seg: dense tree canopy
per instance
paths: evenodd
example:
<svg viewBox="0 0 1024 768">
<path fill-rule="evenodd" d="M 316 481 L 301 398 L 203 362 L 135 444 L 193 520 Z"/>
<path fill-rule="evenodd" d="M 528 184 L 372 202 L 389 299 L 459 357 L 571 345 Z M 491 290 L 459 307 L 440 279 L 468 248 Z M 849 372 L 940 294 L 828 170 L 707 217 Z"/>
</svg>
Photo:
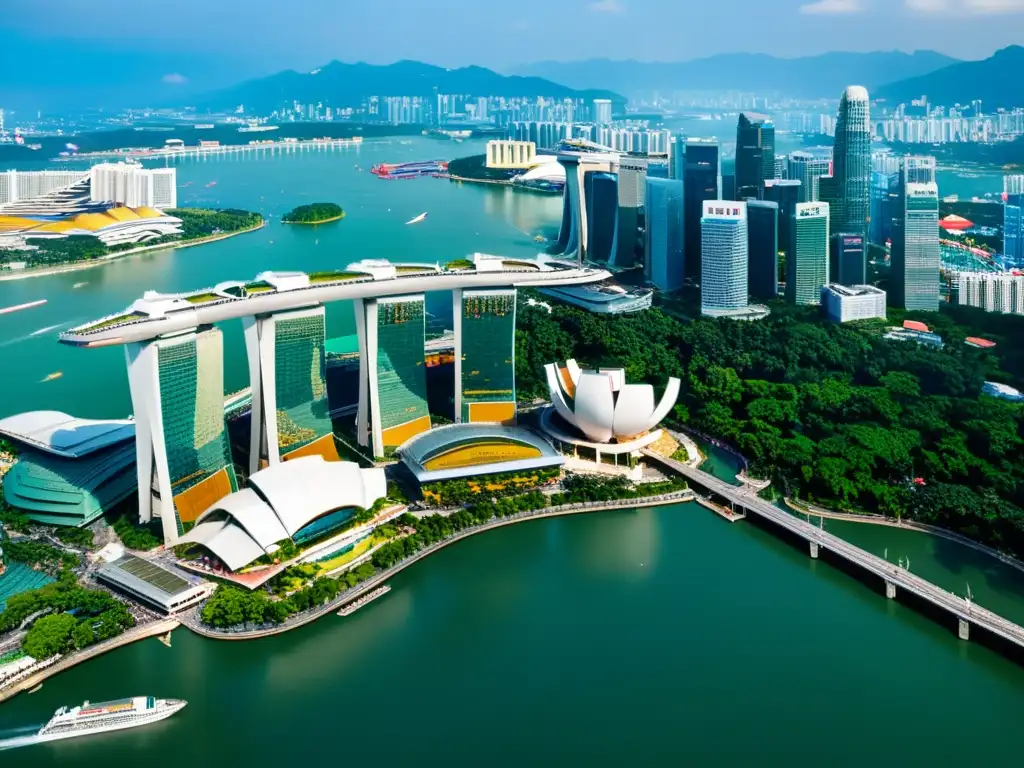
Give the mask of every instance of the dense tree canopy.
<svg viewBox="0 0 1024 768">
<path fill-rule="evenodd" d="M 285 214 L 282 218 L 283 223 L 306 223 L 311 224 L 320 223 L 337 219 L 344 215 L 343 209 L 335 203 L 323 202 L 318 202 L 299 206 Z"/>
<path fill-rule="evenodd" d="M 1024 387 L 1019 340 L 1024 334 L 1024 318 L 967 312 L 962 307 L 922 317 L 948 341 L 942 350 L 883 338 L 885 322 L 838 326 L 822 322 L 814 312 L 777 306 L 768 320 L 754 322 L 703 319 L 684 324 L 658 310 L 618 317 L 601 316 L 557 304 L 552 312 L 520 304 L 517 337 L 517 381 L 521 397 L 546 396 L 542 365 L 574 356 L 584 366 L 624 366 L 628 380 L 663 386 L 669 376 L 680 376 L 684 386 L 674 415 L 679 421 L 730 442 L 749 458 L 752 473 L 771 478 L 777 490 L 841 509 L 866 509 L 940 524 L 1006 550 L 1024 554 L 1024 416 L 1023 406 L 980 395 L 986 377 Z M 993 352 L 963 345 L 963 338 L 976 333 L 999 341 Z"/>
</svg>

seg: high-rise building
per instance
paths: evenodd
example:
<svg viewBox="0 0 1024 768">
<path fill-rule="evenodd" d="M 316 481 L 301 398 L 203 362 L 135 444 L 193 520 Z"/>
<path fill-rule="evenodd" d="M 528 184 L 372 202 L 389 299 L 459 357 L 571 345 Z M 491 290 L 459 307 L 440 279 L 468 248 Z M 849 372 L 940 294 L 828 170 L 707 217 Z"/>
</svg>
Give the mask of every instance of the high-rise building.
<svg viewBox="0 0 1024 768">
<path fill-rule="evenodd" d="M 644 205 L 644 197 L 646 189 L 647 158 L 621 157 L 618 162 L 618 218 L 613 259 L 616 266 L 627 268 L 637 265 L 638 253 L 642 244 L 640 215 Z"/>
<path fill-rule="evenodd" d="M 702 248 L 701 314 L 707 316 L 726 315 L 748 307 L 747 272 L 748 252 L 747 211 L 745 202 L 713 200 L 703 202 L 701 222 Z"/>
<path fill-rule="evenodd" d="M 937 184 L 918 184 L 905 182 L 902 174 L 897 181 L 897 205 L 893 221 L 891 257 L 890 298 L 892 305 L 910 310 L 939 311 L 940 257 L 938 201 Z"/>
<path fill-rule="evenodd" d="M 860 234 L 838 233 L 832 233 L 830 239 L 830 278 L 832 282 L 846 286 L 861 285 L 867 282 L 865 237 Z"/>
<path fill-rule="evenodd" d="M 1009 175 L 1004 175 L 1004 193 L 1007 195 L 1020 195 L 1024 194 L 1024 174 L 1017 174 Z"/>
<path fill-rule="evenodd" d="M 799 180 L 791 179 L 775 180 L 766 182 L 765 199 L 777 203 L 778 207 L 778 238 L 779 250 L 783 255 L 788 254 L 791 242 L 793 215 L 799 202 L 803 183 Z"/>
<path fill-rule="evenodd" d="M 662 291 L 673 291 L 682 288 L 685 276 L 684 266 L 683 238 L 684 234 L 683 181 L 648 177 L 647 182 L 645 212 L 645 250 L 644 271 L 646 280 Z"/>
<path fill-rule="evenodd" d="M 514 289 L 453 291 L 453 311 L 455 318 L 455 420 L 462 423 L 497 423 L 512 425 L 516 422 L 515 360 L 516 292 Z"/>
<path fill-rule="evenodd" d="M 816 202 L 819 198 L 819 177 L 829 174 L 831 162 L 826 158 L 818 158 L 806 152 L 795 152 L 789 155 L 788 164 L 788 179 L 801 181 L 801 185 L 798 202 Z"/>
<path fill-rule="evenodd" d="M 108 202 L 132 208 L 145 207 L 160 209 L 177 207 L 176 184 L 176 168 L 156 168 L 150 169 L 134 163 L 109 163 L 93 166 L 90 170 L 90 199 L 99 202 Z"/>
<path fill-rule="evenodd" d="M 765 300 L 773 300 L 777 298 L 778 290 L 779 213 L 779 204 L 773 201 L 761 201 L 747 200 L 748 257 L 748 293 L 753 298 Z"/>
<path fill-rule="evenodd" d="M 596 125 L 606 125 L 612 123 L 612 102 L 608 99 L 593 99 L 594 121 Z"/>
<path fill-rule="evenodd" d="M 835 177 L 838 197 L 838 209 L 832 211 L 832 226 L 836 231 L 866 234 L 868 224 L 870 175 L 872 170 L 870 107 L 868 92 L 863 86 L 849 86 L 841 98 L 838 112 L 833 160 L 833 176 Z"/>
<path fill-rule="evenodd" d="M 166 543 L 175 543 L 212 504 L 239 489 L 224 420 L 223 338 L 219 329 L 210 327 L 176 336 L 127 345 L 125 349 L 136 427 L 137 480 L 139 489 L 140 518 L 144 523 L 160 518 Z"/>
<path fill-rule="evenodd" d="M 1008 196 L 1004 205 L 1003 252 L 1009 264 L 1015 267 L 1024 267 L 1024 194 L 1012 194 Z"/>
<path fill-rule="evenodd" d="M 279 462 L 304 456 L 319 455 L 329 461 L 339 461 L 339 456 L 334 439 L 326 386 L 325 311 L 323 306 L 243 319 L 252 393 L 252 402 L 249 474 Z"/>
<path fill-rule="evenodd" d="M 986 311 L 1020 315 L 1024 315 L 1024 275 L 1015 274 L 1006 272 L 1002 273 L 960 272 L 953 277 L 956 289 L 953 293 L 958 304 L 982 308 Z"/>
<path fill-rule="evenodd" d="M 23 171 L 9 170 L 0 173 L 0 206 L 22 201 L 31 200 L 72 186 L 82 182 L 87 173 L 83 171 Z"/>
<path fill-rule="evenodd" d="M 558 162 L 565 168 L 566 180 L 563 196 L 563 214 L 556 249 L 560 253 L 581 262 L 589 257 L 589 239 L 591 228 L 589 224 L 592 207 L 587 197 L 588 190 L 586 175 L 593 172 L 617 173 L 619 156 L 610 154 L 568 152 L 558 155 Z M 601 216 L 609 216 L 618 223 L 617 202 L 618 192 L 616 179 L 615 198 L 611 198 L 609 210 L 600 210 Z"/>
<path fill-rule="evenodd" d="M 671 136 L 669 142 L 668 160 L 669 168 L 669 179 L 682 180 L 685 178 L 685 157 L 686 139 L 681 136 Z"/>
<path fill-rule="evenodd" d="M 775 177 L 775 132 L 774 125 L 768 116 L 754 113 L 741 113 L 738 118 L 735 178 L 735 194 L 737 199 L 754 198 L 763 200 L 764 181 Z"/>
<path fill-rule="evenodd" d="M 720 194 L 721 199 L 728 199 L 730 200 L 737 199 L 737 178 L 735 174 L 723 174 Z"/>
<path fill-rule="evenodd" d="M 936 178 L 937 162 L 935 157 L 931 156 L 913 156 L 909 155 L 901 158 L 901 167 L 906 171 L 906 178 L 909 183 L 936 183 Z"/>
<path fill-rule="evenodd" d="M 361 445 L 370 445 L 375 456 L 384 456 L 387 450 L 396 448 L 410 438 L 431 428 L 427 397 L 424 346 L 425 342 L 425 297 L 421 294 L 356 300 L 356 326 L 364 356 L 360 358 L 360 393 L 357 420 L 357 436 Z"/>
<path fill-rule="evenodd" d="M 587 245 L 586 256 L 587 260 L 592 262 L 607 263 L 611 261 L 615 246 L 618 223 L 618 175 L 612 172 L 598 171 L 585 171 L 584 176 L 584 183 L 586 206 Z"/>
<path fill-rule="evenodd" d="M 773 179 L 784 179 L 788 178 L 788 167 L 786 155 L 776 155 L 774 159 L 774 166 Z"/>
<path fill-rule="evenodd" d="M 822 288 L 829 283 L 829 205 L 823 202 L 797 203 L 791 222 L 791 239 L 786 258 L 786 301 L 792 304 L 803 305 L 816 305 L 820 303 Z"/>
<path fill-rule="evenodd" d="M 702 241 L 701 221 L 705 201 L 721 199 L 721 181 L 720 148 L 717 140 L 696 138 L 686 140 L 684 166 L 684 264 L 686 277 L 696 283 L 700 284 L 702 269 L 701 245 Z"/>
</svg>

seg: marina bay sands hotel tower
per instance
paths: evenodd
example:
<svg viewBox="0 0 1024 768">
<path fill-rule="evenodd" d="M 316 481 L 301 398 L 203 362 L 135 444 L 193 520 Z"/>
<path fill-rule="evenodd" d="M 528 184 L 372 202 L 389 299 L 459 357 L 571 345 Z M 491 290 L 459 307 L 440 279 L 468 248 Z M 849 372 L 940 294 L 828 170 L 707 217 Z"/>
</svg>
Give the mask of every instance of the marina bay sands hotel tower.
<svg viewBox="0 0 1024 768">
<path fill-rule="evenodd" d="M 162 295 L 151 291 L 125 311 L 63 332 L 61 342 L 82 347 L 124 345 L 136 428 L 137 475 L 141 521 L 161 520 L 166 543 L 175 543 L 215 503 L 240 489 L 243 476 L 298 457 L 319 456 L 330 462 L 339 460 L 326 383 L 325 304 L 341 300 L 353 301 L 359 346 L 359 371 L 356 440 L 377 458 L 384 457 L 433 425 L 428 407 L 425 350 L 425 292 L 451 291 L 455 339 L 455 421 L 465 423 L 516 423 L 515 358 L 516 287 L 583 284 L 607 279 L 607 271 L 557 262 L 523 261 L 477 254 L 454 269 L 431 265 L 394 265 L 378 261 L 357 262 L 336 273 L 261 273 L 255 281 L 223 283 L 195 294 Z M 233 459 L 224 416 L 224 338 L 218 324 L 231 319 L 242 320 L 251 389 L 251 429 L 247 467 L 238 466 Z"/>
</svg>

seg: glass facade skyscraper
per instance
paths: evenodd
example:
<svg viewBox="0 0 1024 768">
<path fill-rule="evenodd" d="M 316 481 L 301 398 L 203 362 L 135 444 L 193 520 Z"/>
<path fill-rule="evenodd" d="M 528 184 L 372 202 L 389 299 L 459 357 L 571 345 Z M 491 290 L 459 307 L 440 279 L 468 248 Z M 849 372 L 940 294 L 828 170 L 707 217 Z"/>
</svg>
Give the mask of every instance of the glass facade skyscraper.
<svg viewBox="0 0 1024 768">
<path fill-rule="evenodd" d="M 849 86 L 841 98 L 838 112 L 833 159 L 833 175 L 835 179 L 837 194 L 837 209 L 831 212 L 833 229 L 843 232 L 866 234 L 869 217 L 870 180 L 872 170 L 870 108 L 868 91 L 860 86 Z"/>
<path fill-rule="evenodd" d="M 456 357 L 457 417 L 462 423 L 491 422 L 514 424 L 516 420 L 515 353 L 516 291 L 511 290 L 455 291 L 455 310 L 459 325 L 456 330 Z"/>
<path fill-rule="evenodd" d="M 682 288 L 685 276 L 684 267 L 683 238 L 684 234 L 683 187 L 682 180 L 647 178 L 645 217 L 645 278 L 659 290 L 672 291 Z"/>
<path fill-rule="evenodd" d="M 1024 267 L 1024 194 L 1009 194 L 1004 206 L 1004 227 L 1003 231 L 1004 241 L 1003 251 L 1009 264 L 1016 267 Z"/>
<path fill-rule="evenodd" d="M 904 170 L 897 182 L 897 209 L 893 218 L 890 289 L 889 293 L 891 304 L 910 310 L 939 311 L 940 270 L 941 257 L 939 237 L 938 189 L 935 183 L 919 184 L 906 182 Z"/>
<path fill-rule="evenodd" d="M 721 181 L 720 148 L 716 139 L 688 139 L 685 146 L 684 173 L 684 254 L 685 276 L 696 283 L 700 283 L 702 272 L 701 244 L 702 240 L 701 220 L 705 201 L 719 199 L 721 195 Z"/>
<path fill-rule="evenodd" d="M 722 315 L 748 307 L 748 276 L 747 272 L 748 252 L 747 209 L 745 202 L 716 200 L 703 203 L 701 221 L 702 249 L 701 314 L 711 316 Z"/>
<path fill-rule="evenodd" d="M 798 202 L 814 202 L 819 200 L 819 178 L 830 173 L 830 161 L 826 158 L 818 158 L 806 152 L 795 152 L 789 155 L 788 164 L 788 179 L 801 181 L 801 185 Z"/>
<path fill-rule="evenodd" d="M 224 417 L 223 338 L 219 329 L 212 328 L 170 339 L 159 339 L 151 343 L 157 351 L 159 427 L 166 456 L 166 482 L 171 492 L 171 499 L 161 498 L 161 516 L 173 514 L 178 536 L 182 535 L 209 506 L 238 488 Z"/>
<path fill-rule="evenodd" d="M 787 255 L 791 244 L 793 215 L 800 198 L 803 185 L 800 180 L 792 179 L 776 180 L 766 182 L 765 199 L 777 203 L 778 207 L 778 237 L 779 251 Z"/>
<path fill-rule="evenodd" d="M 637 265 L 640 242 L 640 213 L 644 206 L 644 195 L 646 190 L 647 160 L 643 158 L 625 157 L 618 159 L 618 221 L 615 236 L 615 248 L 613 257 L 615 266 L 626 268 Z"/>
<path fill-rule="evenodd" d="M 586 219 L 588 231 L 587 241 L 588 247 L 586 256 L 588 261 L 603 263 L 609 262 L 612 256 L 618 221 L 618 176 L 614 173 L 603 171 L 589 171 L 584 174 L 584 185 L 586 193 Z"/>
<path fill-rule="evenodd" d="M 747 200 L 748 257 L 748 291 L 751 297 L 764 300 L 772 300 L 777 298 L 778 288 L 779 214 L 779 204 L 771 201 L 755 201 Z"/>
<path fill-rule="evenodd" d="M 771 119 L 764 115 L 752 113 L 741 113 L 738 119 L 735 176 L 735 196 L 739 199 L 752 198 L 763 199 L 764 181 L 775 177 L 775 130 Z"/>
<path fill-rule="evenodd" d="M 786 261 L 786 301 L 792 304 L 803 305 L 820 305 L 822 287 L 829 282 L 829 205 L 821 202 L 797 204 L 791 221 L 791 239 Z"/>
<path fill-rule="evenodd" d="M 860 234 L 834 233 L 830 239 L 830 281 L 846 286 L 861 285 L 867 283 L 865 237 Z"/>
</svg>

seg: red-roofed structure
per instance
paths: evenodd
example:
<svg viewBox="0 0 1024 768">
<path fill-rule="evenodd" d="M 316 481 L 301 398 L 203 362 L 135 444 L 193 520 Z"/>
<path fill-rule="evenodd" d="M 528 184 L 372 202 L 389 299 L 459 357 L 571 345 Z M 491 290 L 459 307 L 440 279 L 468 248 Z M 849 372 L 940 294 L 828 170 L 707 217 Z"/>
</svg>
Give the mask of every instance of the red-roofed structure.
<svg viewBox="0 0 1024 768">
<path fill-rule="evenodd" d="M 906 329 L 927 333 L 931 333 L 929 327 L 925 324 L 919 321 L 905 320 L 902 326 Z"/>
<path fill-rule="evenodd" d="M 954 214 L 950 214 L 939 221 L 939 226 L 945 230 L 954 231 L 960 231 L 972 228 L 974 223 L 963 217 Z"/>
<path fill-rule="evenodd" d="M 996 343 L 990 340 L 978 337 L 965 337 L 965 343 L 970 346 L 980 348 L 988 349 L 996 346 Z"/>
</svg>

